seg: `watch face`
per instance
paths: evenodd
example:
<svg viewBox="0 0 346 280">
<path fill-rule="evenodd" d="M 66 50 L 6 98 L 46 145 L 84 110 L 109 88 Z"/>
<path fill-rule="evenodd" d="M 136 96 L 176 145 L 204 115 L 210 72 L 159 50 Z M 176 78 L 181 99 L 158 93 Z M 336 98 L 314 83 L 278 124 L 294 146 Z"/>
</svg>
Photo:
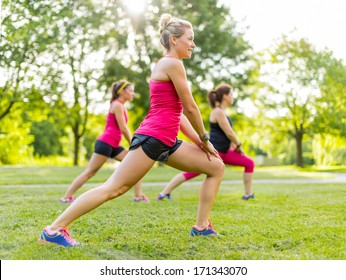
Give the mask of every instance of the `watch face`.
<svg viewBox="0 0 346 280">
<path fill-rule="evenodd" d="M 202 141 L 206 141 L 210 139 L 210 137 L 209 133 L 207 133 L 202 137 Z"/>
</svg>

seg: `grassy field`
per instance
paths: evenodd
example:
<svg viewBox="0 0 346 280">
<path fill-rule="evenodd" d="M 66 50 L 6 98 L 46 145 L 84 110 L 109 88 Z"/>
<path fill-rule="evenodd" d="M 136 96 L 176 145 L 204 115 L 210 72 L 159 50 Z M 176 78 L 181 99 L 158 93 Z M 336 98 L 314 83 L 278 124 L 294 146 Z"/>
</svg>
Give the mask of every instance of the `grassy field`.
<svg viewBox="0 0 346 280">
<path fill-rule="evenodd" d="M 33 184 L 68 184 L 86 168 L 84 167 L 41 167 L 19 166 L 15 167 L 11 166 L 0 166 L 0 185 Z M 256 167 L 254 178 L 257 179 L 271 179 L 310 178 L 320 178 L 333 177 L 333 172 L 346 172 L 346 167 L 322 168 L 311 168 L 299 169 L 295 167 Z M 167 167 L 157 167 L 150 170 L 143 180 L 145 182 L 166 182 L 180 171 Z M 89 179 L 89 183 L 104 182 L 112 173 L 115 167 L 115 164 L 108 164 L 101 168 L 94 178 Z M 224 180 L 241 179 L 242 177 L 242 168 L 234 167 L 227 167 L 227 171 L 224 176 Z M 200 180 L 200 178 L 196 178 L 195 180 Z"/>
<path fill-rule="evenodd" d="M 144 191 L 152 201 L 148 203 L 132 203 L 133 190 L 75 221 L 71 226 L 70 234 L 83 244 L 79 247 L 67 248 L 38 243 L 38 238 L 42 228 L 56 218 L 66 207 L 57 201 L 67 187 L 58 184 L 68 184 L 83 168 L 53 167 L 0 167 L 0 236 L 0 259 L 11 260 L 105 260 L 109 259 L 128 260 L 162 260 L 166 259 L 183 260 L 233 259 L 238 260 L 346 260 L 346 215 L 346 185 L 341 183 L 311 184 L 280 184 L 254 184 L 255 200 L 243 202 L 240 198 L 243 192 L 242 184 L 224 182 L 221 187 L 211 215 L 214 226 L 224 236 L 220 237 L 194 238 L 189 237 L 189 229 L 195 223 L 199 185 L 186 183 L 174 191 L 172 201 L 157 202 L 155 199 L 162 186 L 146 185 Z M 331 175 L 308 172 L 287 168 L 257 168 L 255 179 L 325 178 Z M 155 182 L 168 181 L 177 171 L 168 167 L 153 168 L 144 178 L 144 182 Z M 108 166 L 100 171 L 90 182 L 102 182 L 109 176 L 114 167 Z M 241 170 L 235 168 L 227 168 L 225 179 L 241 179 Z M 91 187 L 86 185 L 77 193 L 80 194 Z"/>
</svg>

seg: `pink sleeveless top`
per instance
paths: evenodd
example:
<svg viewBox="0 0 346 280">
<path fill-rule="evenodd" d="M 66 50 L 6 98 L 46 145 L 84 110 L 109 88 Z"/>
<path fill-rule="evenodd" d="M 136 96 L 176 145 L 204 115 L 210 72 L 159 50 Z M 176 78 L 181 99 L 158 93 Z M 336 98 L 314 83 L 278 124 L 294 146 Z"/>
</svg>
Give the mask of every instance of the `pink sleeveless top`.
<svg viewBox="0 0 346 280">
<path fill-rule="evenodd" d="M 104 132 L 100 135 L 97 139 L 102 141 L 110 145 L 115 148 L 118 147 L 120 142 L 122 138 L 122 133 L 119 127 L 118 123 L 116 119 L 115 114 L 109 112 L 107 116 L 106 125 Z M 124 111 L 124 115 L 126 123 L 128 122 L 128 117 L 126 109 L 123 104 L 120 100 L 117 99 L 112 102 L 112 104 L 115 102 L 119 102 L 123 107 Z"/>
<path fill-rule="evenodd" d="M 160 81 L 150 80 L 149 88 L 150 90 L 150 103 L 149 112 L 135 133 L 153 137 L 161 141 L 168 146 L 173 146 L 176 140 L 180 126 L 180 120 L 183 109 L 181 101 L 172 82 L 170 81 Z"/>
</svg>

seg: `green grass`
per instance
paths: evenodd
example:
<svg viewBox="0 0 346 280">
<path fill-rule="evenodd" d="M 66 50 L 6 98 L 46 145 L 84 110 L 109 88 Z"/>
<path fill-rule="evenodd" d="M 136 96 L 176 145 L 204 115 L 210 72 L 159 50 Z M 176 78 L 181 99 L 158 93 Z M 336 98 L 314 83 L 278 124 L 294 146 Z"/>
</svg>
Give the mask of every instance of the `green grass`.
<svg viewBox="0 0 346 280">
<path fill-rule="evenodd" d="M 174 191 L 172 201 L 155 202 L 155 198 L 162 187 L 158 186 L 145 186 L 144 191 L 152 201 L 148 204 L 132 202 L 133 191 L 107 203 L 71 224 L 71 235 L 83 244 L 79 247 L 67 248 L 38 243 L 38 237 L 43 227 L 53 221 L 66 207 L 56 201 L 66 189 L 57 183 L 68 183 L 82 169 L 78 168 L 1 168 L 0 205 L 1 209 L 0 220 L 0 259 L 15 260 L 104 260 L 108 259 L 119 260 L 162 260 L 166 259 L 179 260 L 205 259 L 264 260 L 346 260 L 345 216 L 346 194 L 346 184 L 254 184 L 257 200 L 245 201 L 240 200 L 243 189 L 241 184 L 223 183 L 221 187 L 211 215 L 213 223 L 223 237 L 191 238 L 188 233 L 196 218 L 199 185 L 186 183 Z M 293 168 L 263 169 L 259 168 L 255 178 L 310 178 L 307 173 L 298 171 Z M 170 168 L 155 168 L 146 176 L 145 181 L 168 181 L 177 171 Z M 241 169 L 228 168 L 224 178 L 237 179 L 241 178 Z M 98 175 L 107 177 L 111 171 L 106 168 Z M 13 179 L 17 184 L 30 183 L 24 186 L 12 186 L 8 185 Z M 39 186 L 45 182 L 51 182 L 49 186 Z M 83 187 L 78 194 L 90 188 Z"/>
<path fill-rule="evenodd" d="M 34 184 L 67 184 L 71 183 L 73 179 L 83 171 L 86 167 L 60 167 L 14 166 L 0 166 L 0 185 Z M 306 168 L 308 172 L 304 172 L 300 169 L 295 167 L 256 167 L 255 174 L 255 179 L 278 179 L 301 178 L 318 178 L 333 177 L 332 172 L 327 175 L 324 173 L 319 173 L 321 170 L 317 168 Z M 180 171 L 167 167 L 155 167 L 149 171 L 149 172 L 143 179 L 144 182 L 158 182 L 167 181 Z M 107 164 L 92 178 L 88 181 L 89 183 L 104 182 L 112 173 L 115 168 L 113 164 Z M 224 180 L 241 179 L 242 177 L 242 172 L 243 168 L 235 167 L 227 167 L 228 172 L 225 172 Z M 346 172 L 346 168 L 338 168 L 337 172 Z M 196 180 L 202 179 L 200 177 L 195 179 Z M 329 171 L 334 169 L 328 169 Z"/>
</svg>

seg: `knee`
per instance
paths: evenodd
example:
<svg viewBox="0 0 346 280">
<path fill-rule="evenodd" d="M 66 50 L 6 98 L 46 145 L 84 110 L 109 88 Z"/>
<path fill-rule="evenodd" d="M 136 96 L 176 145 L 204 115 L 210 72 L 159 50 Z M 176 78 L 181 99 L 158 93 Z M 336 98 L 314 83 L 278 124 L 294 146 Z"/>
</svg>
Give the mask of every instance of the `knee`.
<svg viewBox="0 0 346 280">
<path fill-rule="evenodd" d="M 254 171 L 254 169 L 255 165 L 253 160 L 251 160 L 253 159 L 249 160 L 245 167 L 245 172 L 248 173 L 253 173 Z"/>
<path fill-rule="evenodd" d="M 92 178 L 95 174 L 96 174 L 97 170 L 87 170 L 85 174 L 85 175 L 87 178 L 88 179 Z"/>
<path fill-rule="evenodd" d="M 225 168 L 225 167 L 224 163 L 220 160 L 217 160 L 213 161 L 213 164 L 210 169 L 211 174 L 210 175 L 214 177 L 217 177 L 222 178 L 224 174 Z"/>
<path fill-rule="evenodd" d="M 109 187 L 109 190 L 107 192 L 107 200 L 110 200 L 120 196 L 127 192 L 131 187 L 125 186 L 121 186 L 123 187 L 120 187 L 116 189 L 110 189 Z"/>
</svg>

